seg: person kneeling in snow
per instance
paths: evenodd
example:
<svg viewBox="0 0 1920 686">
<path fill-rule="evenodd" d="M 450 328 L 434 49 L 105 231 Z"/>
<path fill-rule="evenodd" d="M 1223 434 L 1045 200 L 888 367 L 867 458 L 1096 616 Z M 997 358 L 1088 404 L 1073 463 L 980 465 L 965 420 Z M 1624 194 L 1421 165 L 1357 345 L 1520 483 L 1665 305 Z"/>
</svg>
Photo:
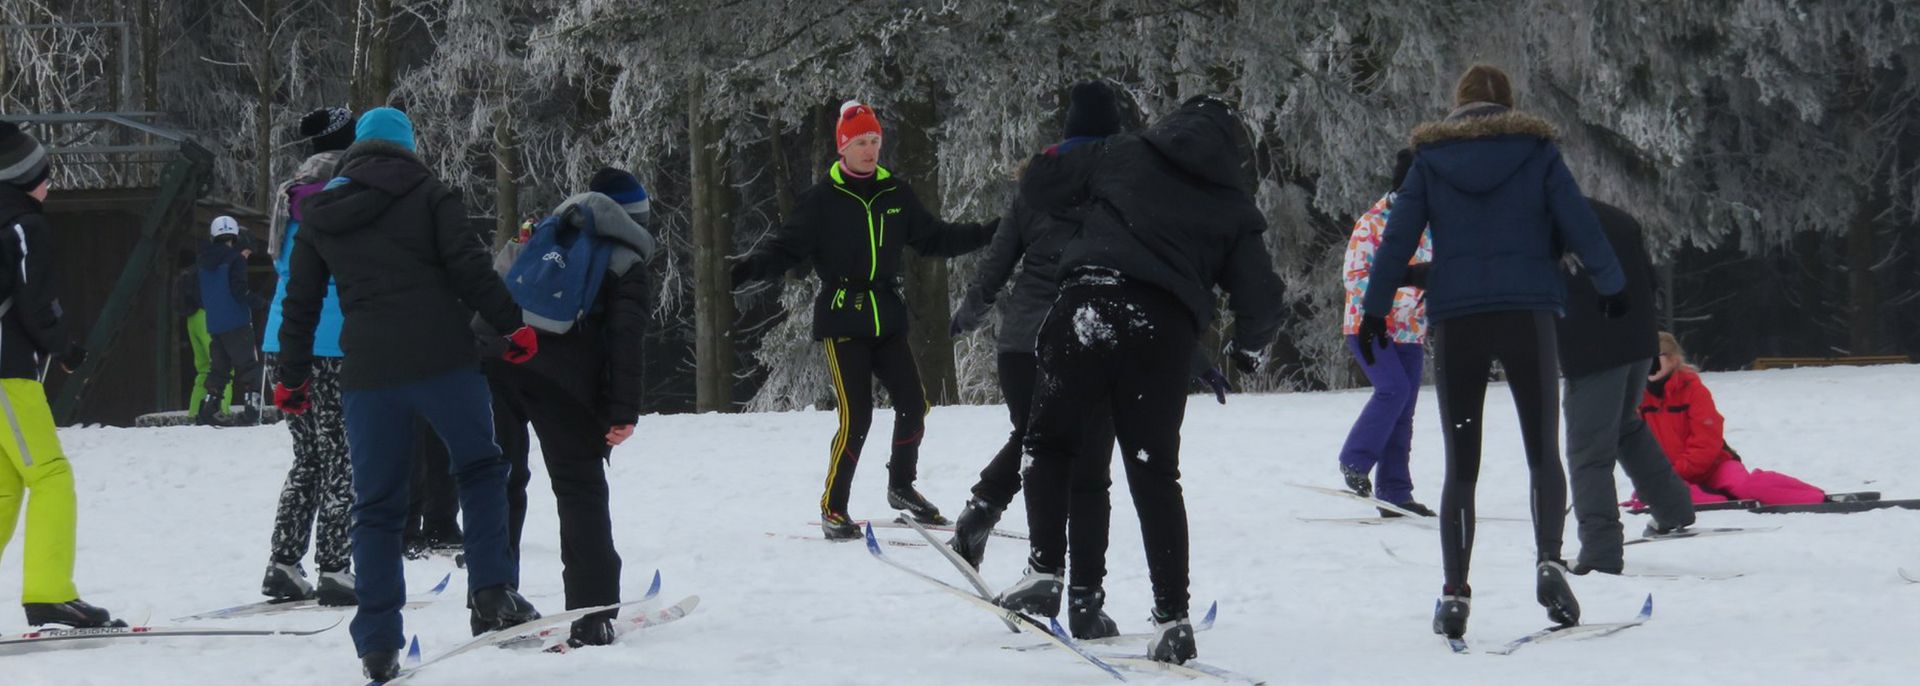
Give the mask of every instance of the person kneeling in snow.
<svg viewBox="0 0 1920 686">
<path fill-rule="evenodd" d="M 1694 504 L 1754 499 L 1765 505 L 1810 504 L 1824 502 L 1826 492 L 1790 476 L 1765 470 L 1748 470 L 1738 454 L 1724 441 L 1724 421 L 1700 376 L 1686 361 L 1683 349 L 1671 333 L 1661 332 L 1658 368 L 1650 377 L 1639 411 L 1680 477 L 1689 483 Z"/>
</svg>

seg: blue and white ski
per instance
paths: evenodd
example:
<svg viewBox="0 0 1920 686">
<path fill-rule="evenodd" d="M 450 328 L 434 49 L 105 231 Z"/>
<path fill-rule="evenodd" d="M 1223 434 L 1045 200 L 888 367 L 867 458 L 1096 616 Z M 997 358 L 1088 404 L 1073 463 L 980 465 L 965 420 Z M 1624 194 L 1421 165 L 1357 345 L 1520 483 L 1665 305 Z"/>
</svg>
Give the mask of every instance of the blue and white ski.
<svg viewBox="0 0 1920 686">
<path fill-rule="evenodd" d="M 226 629 L 191 627 L 145 626 L 131 626 L 64 629 L 43 629 L 16 635 L 0 636 L 0 656 L 53 649 L 87 647 L 118 639 L 170 638 L 175 637 L 305 636 L 319 634 L 338 626 L 343 620 L 338 619 L 325 627 L 309 630 L 263 629 Z"/>
<path fill-rule="evenodd" d="M 1109 637 L 1092 639 L 1075 639 L 1078 643 L 1084 646 L 1094 645 L 1101 646 L 1109 646 L 1127 643 L 1150 640 L 1153 635 L 1149 633 L 1124 633 Z M 1192 625 L 1196 633 L 1212 629 L 1217 621 L 1218 603 L 1214 602 L 1199 622 Z M 1023 652 L 1050 649 L 1056 647 L 1053 643 L 1040 643 L 1020 646 L 1006 646 L 1005 649 Z"/>
<path fill-rule="evenodd" d="M 230 607 L 172 619 L 173 622 L 183 622 L 214 619 L 225 619 L 238 617 L 271 615 L 310 610 L 352 610 L 355 606 L 322 606 L 314 599 L 299 600 L 271 600 Z M 453 573 L 449 572 L 429 591 L 412 597 L 402 608 L 406 609 L 418 609 L 432 604 L 448 587 Z"/>
<path fill-rule="evenodd" d="M 1568 638 L 1594 638 L 1611 635 L 1644 623 L 1650 620 L 1653 609 L 1652 597 L 1650 593 L 1646 598 L 1640 611 L 1633 619 L 1623 622 L 1599 624 L 1589 624 L 1543 629 L 1518 638 L 1488 652 L 1497 655 L 1508 655 L 1527 645 L 1537 643 Z"/>
</svg>

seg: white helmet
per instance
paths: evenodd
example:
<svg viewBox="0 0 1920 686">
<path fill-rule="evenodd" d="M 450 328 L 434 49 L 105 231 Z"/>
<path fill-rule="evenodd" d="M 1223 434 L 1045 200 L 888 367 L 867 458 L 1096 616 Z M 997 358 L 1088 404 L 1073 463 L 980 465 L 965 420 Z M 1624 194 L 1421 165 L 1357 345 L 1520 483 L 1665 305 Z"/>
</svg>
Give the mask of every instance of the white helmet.
<svg viewBox="0 0 1920 686">
<path fill-rule="evenodd" d="M 211 238 L 217 239 L 223 236 L 238 236 L 240 232 L 240 228 L 236 220 L 229 216 L 223 215 L 215 218 L 212 222 L 210 228 L 210 232 Z"/>
</svg>

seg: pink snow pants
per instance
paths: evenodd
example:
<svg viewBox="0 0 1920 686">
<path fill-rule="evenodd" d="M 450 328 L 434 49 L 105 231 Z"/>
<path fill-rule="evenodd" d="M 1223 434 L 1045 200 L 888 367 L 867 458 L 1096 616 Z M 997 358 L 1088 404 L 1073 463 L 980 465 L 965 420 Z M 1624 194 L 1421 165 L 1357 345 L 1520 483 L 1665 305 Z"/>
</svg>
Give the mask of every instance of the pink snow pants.
<svg viewBox="0 0 1920 686">
<path fill-rule="evenodd" d="M 1731 494 L 1735 499 L 1750 499 L 1759 501 L 1763 505 L 1784 505 L 1821 503 L 1825 498 L 1824 491 L 1788 475 L 1764 470 L 1748 470 L 1740 461 L 1729 459 L 1720 463 L 1707 477 L 1705 485 L 1715 491 Z M 1726 497 L 1702 489 L 1700 485 L 1689 483 L 1693 503 L 1698 504 L 1726 501 Z"/>
</svg>

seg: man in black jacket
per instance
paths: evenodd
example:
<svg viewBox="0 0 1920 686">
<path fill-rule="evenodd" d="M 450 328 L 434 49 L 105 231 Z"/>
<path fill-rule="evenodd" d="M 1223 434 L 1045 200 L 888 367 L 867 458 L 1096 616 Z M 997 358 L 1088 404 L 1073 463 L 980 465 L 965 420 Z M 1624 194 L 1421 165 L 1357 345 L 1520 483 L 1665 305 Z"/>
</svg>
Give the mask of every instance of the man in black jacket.
<svg viewBox="0 0 1920 686">
<path fill-rule="evenodd" d="M 1188 615 L 1188 531 L 1179 474 L 1179 432 L 1183 419 L 1190 366 L 1199 334 L 1215 316 L 1216 285 L 1225 290 L 1236 321 L 1228 355 L 1243 371 L 1257 371 L 1280 323 L 1279 282 L 1263 239 L 1265 223 L 1248 190 L 1249 152 L 1241 125 L 1228 104 L 1205 97 L 1192 99 L 1142 133 L 1115 136 L 1062 155 L 1042 155 L 1032 162 L 1021 184 L 1021 194 L 1043 213 L 1090 202 L 1080 237 L 1068 246 L 1060 264 L 1064 278 L 1059 296 L 1039 333 L 1038 356 L 1042 379 L 1030 421 L 1025 489 L 1032 549 L 1026 575 L 999 598 L 1003 606 L 1036 614 L 1057 615 L 1066 559 L 1069 492 L 1075 471 L 1089 467 L 1074 458 L 1094 415 L 1110 412 L 1142 530 L 1155 598 L 1149 656 L 1160 661 L 1185 662 L 1197 654 Z M 1096 566 L 1088 551 L 1074 548 L 1073 567 Z M 1075 526 L 1106 526 L 1106 522 L 1073 522 Z"/>
<path fill-rule="evenodd" d="M 851 101 L 843 105 L 837 135 L 841 159 L 830 167 L 827 178 L 798 196 L 792 215 L 753 252 L 737 260 L 730 273 L 734 289 L 753 281 L 776 278 L 794 266 L 810 261 L 823 284 L 814 307 L 813 337 L 823 340 L 836 391 L 840 422 L 833 442 L 826 484 L 820 503 L 823 531 L 828 539 L 848 540 L 860 537 L 859 528 L 847 513 L 850 487 L 872 417 L 872 378 L 877 377 L 887 388 L 895 412 L 888 492 L 888 506 L 910 512 L 919 522 L 946 524 L 938 509 L 916 490 L 917 463 L 927 405 L 908 339 L 909 316 L 899 292 L 902 251 L 909 244 L 922 256 L 952 257 L 983 247 L 992 237 L 997 219 L 986 224 L 946 223 L 927 211 L 906 182 L 878 164 L 882 130 L 870 107 Z"/>
<path fill-rule="evenodd" d="M 485 236 L 472 228 L 457 194 L 439 182 L 413 152 L 412 124 L 398 109 L 380 108 L 365 113 L 356 124 L 356 143 L 344 154 L 329 188 L 302 203 L 306 226 L 296 236 L 287 295 L 283 298 L 282 354 L 274 403 L 294 415 L 306 409 L 314 333 L 330 277 L 337 287 L 344 321 L 340 341 L 345 360 L 341 381 L 355 496 L 352 514 L 353 563 L 360 606 L 350 630 L 367 675 L 378 682 L 393 678 L 404 641 L 400 611 L 406 597 L 402 566 L 402 530 L 407 511 L 412 429 L 416 417 L 429 422 L 447 445 L 464 511 L 471 629 L 476 634 L 536 619 L 540 614 L 517 592 L 518 572 L 508 541 L 505 484 L 509 469 L 494 441 L 489 395 L 468 321 L 477 313 L 498 332 L 509 332 L 507 359 L 522 362 L 532 357 L 538 341 L 492 266 Z"/>
<path fill-rule="evenodd" d="M 559 511 L 561 554 L 567 609 L 619 603 L 621 564 L 612 536 L 605 462 L 611 450 L 632 435 L 639 411 L 642 378 L 641 355 L 649 298 L 646 264 L 657 248 L 646 226 L 650 218 L 650 201 L 639 182 L 625 170 L 606 168 L 595 174 L 587 192 L 566 199 L 552 214 L 599 236 L 612 249 L 608 268 L 586 316 L 564 334 L 539 331 L 540 355 L 522 366 L 489 359 L 485 364 L 494 394 L 495 430 L 513 468 L 508 487 L 510 536 L 517 558 L 527 506 L 529 423 L 540 439 L 540 448 Z M 571 645 L 606 645 L 612 642 L 614 611 L 578 619 L 571 627 Z"/>
<path fill-rule="evenodd" d="M 1631 215 L 1612 205 L 1589 199 L 1601 228 L 1625 272 L 1629 301 L 1648 305 L 1629 309 L 1624 317 L 1612 320 L 1596 308 L 1572 307 L 1558 322 L 1557 336 L 1561 369 L 1567 380 L 1563 403 L 1566 424 L 1569 476 L 1581 550 L 1571 570 L 1578 575 L 1593 571 L 1616 574 L 1623 570 L 1623 532 L 1619 517 L 1613 469 L 1617 461 L 1652 510 L 1655 528 L 1668 529 L 1691 525 L 1696 520 L 1688 487 L 1673 470 L 1659 443 L 1639 416 L 1638 408 L 1658 346 L 1658 325 L 1654 308 L 1655 272 L 1643 240 L 1642 229 Z M 1568 258 L 1564 272 L 1570 303 L 1599 297 L 1577 260 Z"/>
</svg>

